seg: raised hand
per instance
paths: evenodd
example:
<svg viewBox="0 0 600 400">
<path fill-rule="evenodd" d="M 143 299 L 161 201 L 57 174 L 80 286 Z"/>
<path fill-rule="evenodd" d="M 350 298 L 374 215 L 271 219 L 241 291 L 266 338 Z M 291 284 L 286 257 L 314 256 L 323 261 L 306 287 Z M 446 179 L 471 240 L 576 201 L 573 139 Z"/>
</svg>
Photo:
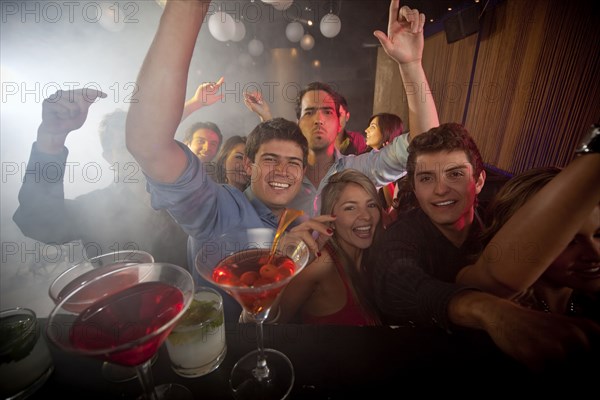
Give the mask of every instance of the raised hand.
<svg viewBox="0 0 600 400">
<path fill-rule="evenodd" d="M 220 77 L 218 81 L 214 83 L 210 82 L 204 83 L 199 85 L 194 95 L 189 101 L 195 102 L 199 102 L 203 106 L 209 106 L 222 99 L 223 95 L 219 94 L 219 90 L 224 82 L 224 77 Z"/>
<path fill-rule="evenodd" d="M 407 6 L 400 7 L 399 0 L 392 0 L 390 6 L 387 36 L 384 32 L 378 30 L 373 33 L 379 40 L 382 45 L 385 52 L 393 59 L 400 64 L 408 63 L 421 60 L 423 51 L 424 43 L 423 28 L 425 21 L 425 15 L 416 9 L 412 9 Z"/>
<path fill-rule="evenodd" d="M 87 118 L 89 107 L 99 98 L 104 98 L 108 96 L 104 93 L 94 89 L 86 88 L 66 91 L 60 90 L 43 101 L 42 108 L 42 122 L 39 127 L 36 145 L 39 150 L 44 152 L 55 153 L 62 151 L 68 133 L 81 127 Z"/>
<path fill-rule="evenodd" d="M 206 82 L 199 85 L 192 97 L 185 102 L 182 118 L 182 121 L 189 116 L 189 115 L 203 107 L 211 105 L 221 100 L 223 96 L 220 92 L 220 88 L 224 82 L 224 77 L 220 77 L 217 82 Z"/>
<path fill-rule="evenodd" d="M 410 140 L 419 134 L 439 125 L 439 120 L 434 100 L 422 64 L 424 41 L 423 27 L 425 22 L 425 15 L 414 9 L 404 6 L 400 8 L 399 0 L 392 0 L 390 4 L 388 28 L 387 35 L 380 31 L 375 31 L 374 35 L 378 38 L 388 56 L 397 62 L 405 91 L 407 96 L 409 114 Z"/>
<path fill-rule="evenodd" d="M 270 108 L 267 102 L 262 98 L 262 92 L 256 91 L 254 92 L 248 92 L 244 93 L 244 103 L 248 109 L 257 114 L 260 118 L 262 122 L 272 119 Z"/>
</svg>

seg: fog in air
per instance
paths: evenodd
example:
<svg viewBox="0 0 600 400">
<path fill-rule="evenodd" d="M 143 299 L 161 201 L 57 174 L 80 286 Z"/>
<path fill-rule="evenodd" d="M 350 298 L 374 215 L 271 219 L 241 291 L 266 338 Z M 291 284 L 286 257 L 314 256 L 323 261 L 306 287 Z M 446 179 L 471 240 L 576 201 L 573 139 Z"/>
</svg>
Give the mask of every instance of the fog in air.
<svg viewBox="0 0 600 400">
<path fill-rule="evenodd" d="M 11 218 L 18 205 L 17 195 L 24 175 L 27 161 L 41 121 L 42 101 L 59 90 L 89 88 L 102 90 L 107 96 L 91 106 L 87 119 L 82 128 L 69 134 L 65 144 L 69 151 L 64 182 L 65 198 L 70 199 L 108 185 L 115 179 L 115 173 L 103 158 L 98 133 L 99 123 L 104 115 L 118 109 L 127 110 L 135 97 L 135 81 L 142 62 L 155 33 L 163 9 L 159 1 L 2 1 L 2 18 L 0 38 L 2 94 L 1 115 L 1 157 L 2 163 L 1 226 L 2 254 L 0 290 L 2 294 L 0 309 L 26 304 L 38 293 L 47 291 L 48 280 L 57 270 L 83 257 L 82 247 L 71 246 L 67 255 L 64 246 L 46 245 L 25 237 Z M 286 25 L 299 17 L 317 20 L 328 12 L 333 2 L 315 1 L 301 4 L 297 2 L 283 12 L 259 1 L 212 1 L 207 18 L 220 11 L 228 12 L 232 21 L 224 21 L 220 29 L 230 28 L 229 22 L 242 23 L 244 32 L 234 40 L 218 41 L 206 20 L 201 30 L 188 78 L 187 99 L 202 82 L 214 82 L 222 76 L 226 79 L 222 89 L 224 100 L 194 113 L 180 126 L 176 138 L 181 140 L 186 127 L 195 122 L 210 121 L 219 125 L 225 139 L 233 135 L 247 135 L 260 120 L 243 105 L 243 91 L 261 90 L 264 98 L 271 103 L 272 113 L 295 121 L 294 101 L 300 87 L 316 79 L 335 83 L 322 74 L 314 52 L 304 51 L 299 42 L 293 43 L 286 39 Z M 38 313 L 47 314 L 50 308 L 39 306 Z M 259 40 L 262 46 L 250 45 L 251 40 Z M 318 28 L 312 32 L 318 41 Z M 332 42 L 329 52 L 336 46 Z"/>
</svg>

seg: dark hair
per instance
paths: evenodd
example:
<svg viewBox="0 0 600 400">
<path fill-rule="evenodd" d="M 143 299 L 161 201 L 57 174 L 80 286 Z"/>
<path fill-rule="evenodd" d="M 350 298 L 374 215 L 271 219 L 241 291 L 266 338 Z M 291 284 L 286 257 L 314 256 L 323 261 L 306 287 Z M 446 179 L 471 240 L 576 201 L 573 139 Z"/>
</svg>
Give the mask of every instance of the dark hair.
<svg viewBox="0 0 600 400">
<path fill-rule="evenodd" d="M 300 119 L 301 115 L 302 107 L 302 100 L 307 93 L 311 91 L 323 91 L 329 94 L 333 98 L 335 105 L 335 111 L 337 116 L 339 117 L 339 108 L 342 100 L 339 94 L 329 85 L 325 83 L 321 82 L 312 82 L 300 91 L 296 100 L 296 107 L 295 109 L 297 118 Z"/>
<path fill-rule="evenodd" d="M 99 133 L 101 145 L 104 152 L 109 152 L 116 148 L 122 149 L 126 149 L 126 140 L 125 131 L 127 112 L 120 109 L 114 111 L 105 115 L 100 122 Z"/>
<path fill-rule="evenodd" d="M 220 183 L 227 183 L 225 162 L 234 148 L 235 147 L 240 144 L 246 144 L 246 140 L 247 140 L 245 136 L 234 135 L 226 140 L 216 156 L 214 162 L 216 170 L 215 173 L 215 180 Z"/>
<path fill-rule="evenodd" d="M 398 179 L 395 183 L 398 188 L 398 192 L 396 196 L 392 201 L 392 205 L 399 213 L 403 213 L 411 210 L 420 207 L 418 201 L 415 196 L 413 188 L 410 184 L 406 174 L 402 178 Z"/>
<path fill-rule="evenodd" d="M 434 153 L 442 151 L 452 151 L 461 150 L 465 152 L 468 160 L 473 165 L 473 176 L 476 178 L 480 175 L 484 168 L 481 155 L 474 141 L 462 124 L 454 123 L 446 123 L 432 129 L 415 137 L 410 143 L 408 148 L 407 173 L 408 179 L 411 187 L 414 188 L 414 176 L 416 168 L 416 160 L 419 155 L 429 153 Z"/>
<path fill-rule="evenodd" d="M 398 116 L 394 114 L 388 113 L 379 113 L 372 116 L 369 120 L 369 126 L 373 120 L 373 119 L 378 118 L 378 125 L 382 135 L 382 145 L 385 145 L 389 143 L 395 138 L 403 133 L 404 128 L 402 119 Z"/>
<path fill-rule="evenodd" d="M 303 164 L 306 166 L 308 162 L 308 144 L 307 140 L 296 123 L 290 121 L 283 118 L 276 118 L 263 122 L 256 126 L 248 136 L 246 142 L 246 147 L 245 154 L 253 163 L 259 148 L 262 144 L 274 139 L 289 141 L 296 143 L 301 147 L 303 155 Z"/>
<path fill-rule="evenodd" d="M 216 124 L 212 122 L 207 121 L 205 122 L 197 122 L 192 125 L 185 131 L 185 135 L 182 143 L 188 144 L 192 141 L 195 132 L 201 129 L 207 129 L 212 131 L 216 133 L 219 139 L 219 148 L 223 142 L 223 137 L 221 132 L 219 128 Z"/>
<path fill-rule="evenodd" d="M 524 205 L 529 199 L 559 174 L 562 169 L 555 167 L 538 167 L 526 171 L 508 180 L 497 193 L 487 208 L 485 214 L 486 228 L 482 234 L 482 243 L 487 244 L 516 211 Z"/>
<path fill-rule="evenodd" d="M 339 106 L 343 108 L 347 112 L 349 111 L 348 104 L 346 98 L 342 95 L 338 93 L 339 99 Z"/>
</svg>

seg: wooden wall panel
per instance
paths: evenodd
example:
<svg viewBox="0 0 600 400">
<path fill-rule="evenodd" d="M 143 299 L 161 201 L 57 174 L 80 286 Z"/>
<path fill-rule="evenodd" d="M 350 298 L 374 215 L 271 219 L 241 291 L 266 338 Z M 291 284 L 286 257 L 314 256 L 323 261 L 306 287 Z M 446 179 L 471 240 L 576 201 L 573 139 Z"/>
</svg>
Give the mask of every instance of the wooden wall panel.
<svg viewBox="0 0 600 400">
<path fill-rule="evenodd" d="M 461 40 L 448 44 L 443 31 L 429 37 L 426 42 L 423 57 L 423 64 L 438 110 L 440 122 L 455 122 L 462 123 L 469 90 L 469 86 L 478 34 L 471 35 Z"/>
<path fill-rule="evenodd" d="M 377 68 L 375 78 L 374 100 L 373 107 L 373 114 L 384 112 L 393 113 L 401 117 L 404 123 L 405 130 L 408 130 L 408 109 L 406 97 L 399 71 L 396 62 L 390 58 L 380 46 L 377 53 Z"/>
<path fill-rule="evenodd" d="M 545 6 L 541 2 L 533 3 L 517 1 L 504 3 L 495 9 L 493 14 L 486 14 L 480 35 L 480 46 L 478 54 L 476 70 L 473 79 L 473 86 L 465 125 L 474 137 L 486 162 L 499 168 L 513 172 L 511 168 L 507 168 L 520 145 L 525 114 L 528 104 L 537 96 L 533 95 L 535 78 L 531 66 L 536 64 L 539 57 L 539 43 L 542 38 Z"/>
<path fill-rule="evenodd" d="M 550 165 L 564 166 L 572 159 L 573 151 L 583 132 L 590 124 L 600 121 L 600 27 L 598 23 L 598 7 L 584 1 L 568 2 L 553 0 L 506 0 L 484 14 L 479 33 L 450 44 L 446 43 L 444 31 L 426 39 L 423 64 L 433 91 L 441 122 L 463 122 L 475 138 L 486 162 L 511 173 L 518 173 L 535 166 Z M 375 109 L 390 106 L 403 112 L 402 117 L 406 118 L 407 112 L 389 99 L 402 89 L 395 64 L 381 59 L 386 55 L 380 50 L 375 91 Z"/>
</svg>

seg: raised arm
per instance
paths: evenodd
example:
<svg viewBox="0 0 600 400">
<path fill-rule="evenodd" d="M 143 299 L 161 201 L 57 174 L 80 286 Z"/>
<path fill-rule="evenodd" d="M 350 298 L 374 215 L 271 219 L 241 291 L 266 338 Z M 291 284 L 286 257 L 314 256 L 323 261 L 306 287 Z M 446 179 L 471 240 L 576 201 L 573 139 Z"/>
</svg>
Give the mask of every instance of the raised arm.
<svg viewBox="0 0 600 400">
<path fill-rule="evenodd" d="M 485 290 L 503 297 L 512 297 L 530 288 L 568 245 L 592 211 L 600 202 L 600 153 L 591 153 L 576 158 L 553 179 L 528 200 L 497 232 L 475 264 L 462 269 L 457 278 L 458 282 L 477 286 Z"/>
<path fill-rule="evenodd" d="M 38 129 L 37 140 L 33 145 L 25 176 L 19 194 L 19 205 L 12 218 L 25 235 L 45 243 L 64 243 L 82 238 L 84 222 L 80 219 L 89 212 L 82 209 L 79 202 L 65 199 L 63 178 L 66 170 L 66 163 L 68 152 L 64 144 L 69 133 L 81 128 L 87 118 L 89 108 L 97 99 L 107 97 L 104 93 L 90 89 L 79 89 L 67 91 L 59 91 L 45 100 L 42 105 L 42 122 Z M 44 171 L 57 171 L 52 173 Z"/>
<path fill-rule="evenodd" d="M 209 0 L 191 0 L 189 1 L 168 1 L 163 12 L 158 29 L 140 71 L 137 81 L 138 91 L 136 101 L 132 103 L 128 112 L 126 133 L 128 149 L 148 176 L 160 182 L 174 182 L 186 168 L 187 160 L 184 152 L 174 139 L 177 128 L 182 118 L 189 67 L 198 34 L 210 4 Z"/>
<path fill-rule="evenodd" d="M 439 121 L 436 107 L 422 64 L 422 58 L 424 43 L 423 27 L 425 22 L 425 15 L 406 6 L 400 7 L 399 0 L 391 0 L 387 35 L 381 31 L 375 31 L 374 35 L 378 38 L 385 52 L 398 63 L 400 72 L 407 97 L 409 112 L 409 126 L 411 138 L 430 129 L 439 125 Z"/>
</svg>

